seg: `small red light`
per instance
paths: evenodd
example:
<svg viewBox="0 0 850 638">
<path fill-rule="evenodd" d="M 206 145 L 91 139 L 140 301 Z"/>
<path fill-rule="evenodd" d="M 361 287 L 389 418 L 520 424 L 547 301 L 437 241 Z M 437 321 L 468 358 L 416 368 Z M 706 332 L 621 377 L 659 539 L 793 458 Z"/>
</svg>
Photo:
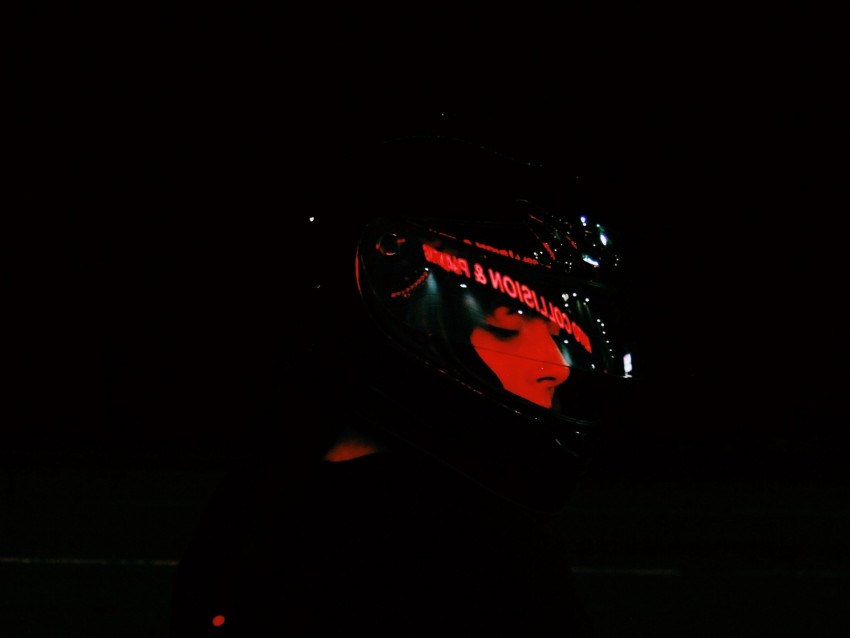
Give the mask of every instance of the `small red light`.
<svg viewBox="0 0 850 638">
<path fill-rule="evenodd" d="M 218 627 L 223 625 L 225 621 L 224 615 L 220 615 L 220 614 L 213 617 L 212 622 L 213 626 L 214 626 Z"/>
</svg>

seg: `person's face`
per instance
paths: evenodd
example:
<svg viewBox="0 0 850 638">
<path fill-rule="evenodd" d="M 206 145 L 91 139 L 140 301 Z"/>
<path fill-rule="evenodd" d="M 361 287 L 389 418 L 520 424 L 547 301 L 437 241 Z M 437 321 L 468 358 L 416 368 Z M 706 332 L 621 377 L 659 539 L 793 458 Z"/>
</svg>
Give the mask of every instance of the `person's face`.
<svg viewBox="0 0 850 638">
<path fill-rule="evenodd" d="M 484 325 L 473 329 L 470 340 L 478 355 L 497 376 L 506 390 L 547 408 L 551 408 L 556 387 L 566 381 L 570 371 L 562 354 L 552 337 L 558 333 L 558 326 L 553 322 L 538 316 L 525 316 L 501 305 L 485 318 Z"/>
</svg>

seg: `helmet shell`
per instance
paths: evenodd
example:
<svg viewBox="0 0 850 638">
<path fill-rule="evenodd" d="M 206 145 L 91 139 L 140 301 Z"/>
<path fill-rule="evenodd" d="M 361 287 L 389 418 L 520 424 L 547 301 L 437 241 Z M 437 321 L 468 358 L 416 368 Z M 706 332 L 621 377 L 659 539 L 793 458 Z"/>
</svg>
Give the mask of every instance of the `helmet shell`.
<svg viewBox="0 0 850 638">
<path fill-rule="evenodd" d="M 536 509 L 558 508 L 589 459 L 590 442 L 620 384 L 631 376 L 628 345 L 615 298 L 620 257 L 607 229 L 582 216 L 569 196 L 561 197 L 539 164 L 518 160 L 463 140 L 440 137 L 413 137 L 383 142 L 338 165 L 325 197 L 298 222 L 307 260 L 298 278 L 307 285 L 297 296 L 301 300 L 292 352 L 307 387 L 302 394 L 339 425 L 352 424 L 436 458 L 492 490 Z M 513 320 L 548 326 L 547 346 L 558 370 L 546 373 L 547 400 L 508 387 L 504 376 L 469 338 L 475 329 L 496 344 L 511 341 L 489 318 L 496 307 Z M 509 366 L 513 373 L 522 366 L 543 368 L 553 361 L 526 355 L 527 349 Z"/>
</svg>

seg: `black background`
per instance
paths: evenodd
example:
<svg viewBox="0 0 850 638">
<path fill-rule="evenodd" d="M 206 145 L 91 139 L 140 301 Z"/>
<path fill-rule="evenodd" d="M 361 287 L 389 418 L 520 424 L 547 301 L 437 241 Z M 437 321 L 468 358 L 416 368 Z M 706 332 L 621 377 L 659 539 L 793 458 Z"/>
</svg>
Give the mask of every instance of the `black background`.
<svg viewBox="0 0 850 638">
<path fill-rule="evenodd" d="M 280 265 L 288 258 L 316 268 L 316 257 L 289 232 L 291 189 L 322 188 L 313 170 L 342 146 L 387 134 L 437 132 L 479 139 L 508 152 L 541 160 L 591 189 L 593 206 L 623 232 L 632 260 L 640 385 L 633 415 L 611 434 L 576 507 L 585 507 L 594 493 L 608 499 L 607 521 L 632 515 L 658 522 L 674 508 L 670 490 L 624 504 L 613 487 L 660 484 L 692 503 L 705 496 L 734 531 L 743 501 L 712 501 L 748 489 L 754 503 L 776 503 L 798 533 L 777 537 L 768 556 L 753 550 L 760 542 L 747 531 L 702 532 L 696 555 L 652 545 L 652 524 L 613 561 L 643 553 L 656 562 L 708 562 L 706 546 L 722 552 L 733 564 L 766 569 L 821 569 L 833 574 L 831 591 L 847 591 L 845 548 L 825 540 L 817 559 L 798 548 L 818 543 L 820 530 L 847 525 L 846 400 L 842 207 L 836 197 L 843 151 L 838 52 L 824 22 L 788 11 L 766 14 L 731 11 L 503 14 L 428 10 L 393 13 L 329 8 L 298 12 L 87 12 L 73 9 L 22 16 L 12 50 L 7 218 L 11 288 L 6 305 L 11 411 L 4 421 L 5 493 L 15 517 L 4 552 L 10 557 L 113 553 L 125 559 L 163 551 L 176 557 L 217 467 L 251 432 L 255 393 L 270 370 L 269 354 L 285 337 L 274 330 L 290 307 Z M 100 547 L 59 543 L 45 528 L 86 530 L 85 516 L 67 504 L 104 498 L 129 521 L 135 494 L 169 494 L 161 473 L 180 472 L 173 499 L 187 512 L 150 541 L 150 521 Z M 29 603 L 39 609 L 38 579 L 31 575 Z M 594 560 L 605 563 L 604 548 L 588 541 Z M 35 503 L 49 493 L 57 507 L 39 510 Z M 646 618 L 663 603 L 643 600 Z"/>
</svg>

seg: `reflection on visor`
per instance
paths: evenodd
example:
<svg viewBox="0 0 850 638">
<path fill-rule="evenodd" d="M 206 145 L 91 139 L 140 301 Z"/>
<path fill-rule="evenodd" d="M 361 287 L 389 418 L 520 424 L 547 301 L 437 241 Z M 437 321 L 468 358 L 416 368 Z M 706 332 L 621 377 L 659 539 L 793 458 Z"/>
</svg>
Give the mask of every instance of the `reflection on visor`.
<svg viewBox="0 0 850 638">
<path fill-rule="evenodd" d="M 571 321 L 566 311 L 529 286 L 502 272 L 493 268 L 487 268 L 486 272 L 481 264 L 473 263 L 474 279 L 479 285 L 489 286 L 509 299 L 526 306 L 544 318 L 550 320 L 575 338 L 588 352 L 592 352 L 592 346 L 586 333 L 578 324 Z M 471 278 L 469 262 L 464 258 L 455 257 L 426 245 L 422 246 L 426 261 L 437 265 L 448 271 Z M 569 293 L 561 293 L 561 297 L 566 301 L 569 297 Z"/>
<path fill-rule="evenodd" d="M 372 250 L 361 248 L 361 290 L 367 287 L 380 307 L 402 324 L 426 336 L 429 345 L 422 350 L 430 360 L 448 372 L 474 378 L 549 409 L 558 409 L 559 399 L 576 370 L 623 377 L 629 375 L 628 356 L 616 341 L 616 315 L 605 288 L 571 275 L 569 259 L 577 259 L 574 245 L 544 241 L 533 231 L 523 244 L 522 232 L 528 234 L 528 226 L 513 226 L 503 242 L 515 248 L 501 248 L 496 239 L 451 235 L 404 224 L 393 231 L 378 228 Z M 389 233 L 394 241 L 385 240 Z"/>
<path fill-rule="evenodd" d="M 506 390 L 544 407 L 552 408 L 555 389 L 569 377 L 569 367 L 563 354 L 552 337 L 558 333 L 559 328 L 554 322 L 538 316 L 529 317 L 506 306 L 498 306 L 483 319 L 482 325 L 473 328 L 470 340 L 477 353 L 485 363 L 497 376 Z"/>
</svg>

